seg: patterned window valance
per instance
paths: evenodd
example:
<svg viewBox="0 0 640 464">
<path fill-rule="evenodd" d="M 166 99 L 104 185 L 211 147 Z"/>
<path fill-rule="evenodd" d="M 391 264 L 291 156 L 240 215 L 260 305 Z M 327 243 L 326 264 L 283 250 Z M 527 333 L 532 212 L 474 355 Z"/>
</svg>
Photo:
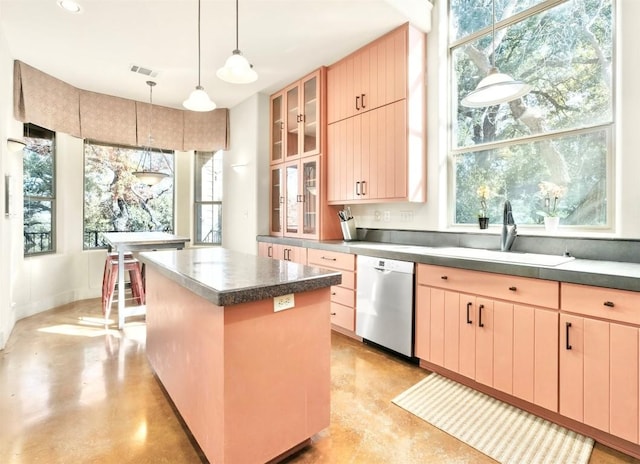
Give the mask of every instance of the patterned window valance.
<svg viewBox="0 0 640 464">
<path fill-rule="evenodd" d="M 34 68 L 16 59 L 14 63 L 14 117 L 21 122 L 30 122 L 48 129 L 65 133 L 78 137 L 102 142 L 122 145 L 145 146 L 148 142 L 149 120 L 149 104 L 79 89 Z M 229 127 L 228 110 L 224 108 L 204 113 L 198 113 L 160 106 L 154 104 L 152 125 L 153 147 L 185 151 L 190 150 L 213 151 L 229 148 Z"/>
</svg>

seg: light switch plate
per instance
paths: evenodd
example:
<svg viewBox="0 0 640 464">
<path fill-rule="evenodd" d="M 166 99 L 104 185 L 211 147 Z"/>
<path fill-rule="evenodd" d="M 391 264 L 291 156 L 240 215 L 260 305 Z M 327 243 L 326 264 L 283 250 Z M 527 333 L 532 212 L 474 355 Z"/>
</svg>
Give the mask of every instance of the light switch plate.
<svg viewBox="0 0 640 464">
<path fill-rule="evenodd" d="M 274 312 L 280 311 L 293 308 L 295 305 L 294 294 L 287 294 L 275 297 L 274 298 Z"/>
</svg>

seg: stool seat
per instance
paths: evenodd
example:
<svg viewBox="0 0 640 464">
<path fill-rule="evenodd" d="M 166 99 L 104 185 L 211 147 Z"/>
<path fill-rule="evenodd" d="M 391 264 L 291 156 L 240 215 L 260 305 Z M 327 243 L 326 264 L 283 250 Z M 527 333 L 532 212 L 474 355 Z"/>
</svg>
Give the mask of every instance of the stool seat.
<svg viewBox="0 0 640 464">
<path fill-rule="evenodd" d="M 102 311 L 104 316 L 108 318 L 110 314 L 115 290 L 117 285 L 118 273 L 119 257 L 117 253 L 109 253 L 105 261 L 102 289 Z M 133 297 L 139 305 L 145 304 L 145 293 L 143 277 L 139 260 L 135 259 L 131 253 L 125 253 L 124 258 L 124 270 L 129 272 L 129 278 Z"/>
</svg>

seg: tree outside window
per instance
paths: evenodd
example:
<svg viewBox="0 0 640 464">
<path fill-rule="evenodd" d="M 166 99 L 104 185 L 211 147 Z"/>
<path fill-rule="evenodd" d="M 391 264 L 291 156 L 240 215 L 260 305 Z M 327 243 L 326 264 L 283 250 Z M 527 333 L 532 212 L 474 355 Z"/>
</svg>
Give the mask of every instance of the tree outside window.
<svg viewBox="0 0 640 464">
<path fill-rule="evenodd" d="M 453 223 L 458 224 L 477 224 L 478 189 L 483 188 L 490 192 L 487 208 L 492 223 L 501 222 L 503 201 L 511 200 L 516 223 L 526 225 L 542 224 L 544 200 L 538 185 L 546 182 L 563 187 L 565 194 L 556 207 L 562 224 L 584 228 L 605 228 L 611 225 L 612 198 L 611 169 L 613 158 L 614 113 L 613 108 L 613 33 L 614 27 L 613 0 L 496 0 L 495 62 L 499 70 L 531 85 L 533 90 L 522 98 L 505 104 L 484 108 L 466 108 L 459 103 L 490 69 L 493 51 L 491 28 L 492 0 L 450 0 L 451 31 L 450 52 L 453 83 L 451 99 L 454 110 L 452 114 L 451 165 L 453 170 L 451 194 L 454 198 Z"/>
<path fill-rule="evenodd" d="M 138 168 L 144 150 L 140 148 L 133 148 L 104 145 L 85 141 L 84 151 L 85 169 L 84 193 L 85 197 L 84 208 L 84 249 L 106 247 L 103 237 L 104 232 L 124 232 L 157 231 L 173 232 L 174 216 L 174 180 L 173 176 L 174 156 L 173 152 L 154 151 L 152 169 L 163 172 L 168 175 L 156 185 L 150 186 L 144 184 L 133 174 Z"/>
<path fill-rule="evenodd" d="M 49 130 L 30 124 L 24 124 L 24 137 L 27 145 L 23 152 L 23 221 L 24 255 L 28 256 L 55 252 L 55 133 Z"/>
</svg>

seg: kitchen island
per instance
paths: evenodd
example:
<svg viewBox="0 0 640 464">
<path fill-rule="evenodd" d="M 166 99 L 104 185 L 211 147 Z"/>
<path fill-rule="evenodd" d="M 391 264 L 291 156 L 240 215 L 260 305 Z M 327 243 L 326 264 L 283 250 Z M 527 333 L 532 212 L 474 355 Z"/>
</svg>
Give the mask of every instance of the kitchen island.
<svg viewBox="0 0 640 464">
<path fill-rule="evenodd" d="M 311 436 L 329 426 L 330 412 L 330 286 L 341 283 L 340 273 L 234 252 L 221 248 L 193 248 L 188 250 L 141 253 L 140 258 L 147 266 L 147 356 L 154 371 L 210 463 L 261 463 L 279 460 L 310 442 Z"/>
</svg>

